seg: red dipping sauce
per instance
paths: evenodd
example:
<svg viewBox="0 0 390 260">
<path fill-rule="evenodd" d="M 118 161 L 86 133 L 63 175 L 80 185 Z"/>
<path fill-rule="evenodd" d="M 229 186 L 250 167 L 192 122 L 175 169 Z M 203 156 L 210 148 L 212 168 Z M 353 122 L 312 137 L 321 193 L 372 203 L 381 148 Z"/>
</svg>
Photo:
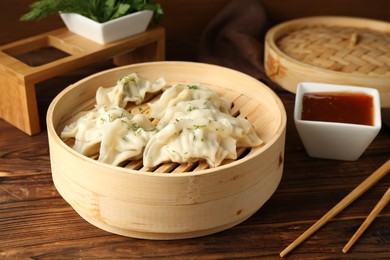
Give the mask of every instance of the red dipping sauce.
<svg viewBox="0 0 390 260">
<path fill-rule="evenodd" d="M 317 92 L 315 93 L 305 93 L 303 96 L 301 118 L 303 120 L 332 122 L 358 124 L 374 126 L 374 113 L 373 96 L 364 93 L 346 92 Z"/>
</svg>

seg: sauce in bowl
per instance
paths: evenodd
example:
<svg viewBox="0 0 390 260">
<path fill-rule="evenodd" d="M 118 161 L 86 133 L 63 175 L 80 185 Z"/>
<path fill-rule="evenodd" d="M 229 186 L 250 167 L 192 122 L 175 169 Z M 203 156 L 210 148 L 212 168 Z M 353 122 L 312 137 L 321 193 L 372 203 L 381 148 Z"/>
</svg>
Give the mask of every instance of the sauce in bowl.
<svg viewBox="0 0 390 260">
<path fill-rule="evenodd" d="M 374 124 L 374 113 L 373 96 L 364 93 L 348 92 L 314 92 L 312 93 L 305 93 L 303 96 L 301 118 L 302 120 L 331 122 L 344 123 L 359 124 L 373 126 Z"/>
</svg>

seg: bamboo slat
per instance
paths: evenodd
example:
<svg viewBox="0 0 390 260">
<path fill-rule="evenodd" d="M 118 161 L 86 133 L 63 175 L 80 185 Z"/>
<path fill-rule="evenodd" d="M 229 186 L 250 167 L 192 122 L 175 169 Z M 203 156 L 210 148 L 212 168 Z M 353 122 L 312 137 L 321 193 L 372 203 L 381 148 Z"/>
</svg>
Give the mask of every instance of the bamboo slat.
<svg viewBox="0 0 390 260">
<path fill-rule="evenodd" d="M 154 62 L 131 65 L 102 72 L 86 78 L 67 88 L 54 99 L 48 110 L 47 121 L 53 180 L 56 187 L 65 200 L 87 221 L 107 231 L 127 236 L 154 239 L 173 239 L 200 236 L 217 232 L 238 224 L 252 215 L 269 199 L 276 189 L 282 176 L 285 139 L 286 117 L 283 105 L 274 92 L 257 80 L 239 72 L 218 66 L 187 62 Z M 264 145 L 250 149 L 238 148 L 238 160 L 227 160 L 220 167 L 211 168 L 203 161 L 188 164 L 166 163 L 153 168 L 142 167 L 142 160 L 131 161 L 122 167 L 113 167 L 79 154 L 60 139 L 59 135 L 65 122 L 72 118 L 80 102 L 94 98 L 96 90 L 99 86 L 113 86 L 118 78 L 133 71 L 152 81 L 163 76 L 169 85 L 174 82 L 200 82 L 215 90 L 234 104 L 230 112 L 254 122 L 255 131 L 264 140 Z M 130 107 L 128 110 L 139 113 L 138 107 Z M 142 106 L 143 113 L 148 113 L 147 107 Z"/>
</svg>

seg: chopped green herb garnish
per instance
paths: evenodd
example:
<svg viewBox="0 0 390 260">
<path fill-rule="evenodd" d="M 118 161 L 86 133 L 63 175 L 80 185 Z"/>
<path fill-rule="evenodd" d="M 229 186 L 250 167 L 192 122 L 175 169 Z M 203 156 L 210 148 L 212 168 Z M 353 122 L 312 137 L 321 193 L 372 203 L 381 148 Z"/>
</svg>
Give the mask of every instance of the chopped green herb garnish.
<svg viewBox="0 0 390 260">
<path fill-rule="evenodd" d="M 191 105 L 190 105 L 187 110 L 189 112 L 193 111 L 199 108 L 196 107 Z"/>
<path fill-rule="evenodd" d="M 139 129 L 139 125 L 135 122 L 134 123 L 133 122 L 131 126 L 133 130 L 134 131 L 135 131 Z"/>
<path fill-rule="evenodd" d="M 194 125 L 195 129 L 198 129 L 206 127 L 208 125 Z"/>
<path fill-rule="evenodd" d="M 188 85 L 188 88 L 191 89 L 198 89 L 198 86 L 196 85 Z"/>
<path fill-rule="evenodd" d="M 181 130 L 179 130 L 176 134 L 177 136 L 178 134 L 178 136 L 182 134 L 183 130 L 182 128 Z"/>
</svg>

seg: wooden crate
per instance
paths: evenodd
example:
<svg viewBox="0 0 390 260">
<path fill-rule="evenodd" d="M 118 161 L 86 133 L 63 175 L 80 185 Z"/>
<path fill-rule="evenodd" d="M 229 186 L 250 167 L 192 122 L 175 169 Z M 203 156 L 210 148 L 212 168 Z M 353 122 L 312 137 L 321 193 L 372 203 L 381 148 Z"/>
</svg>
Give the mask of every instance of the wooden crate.
<svg viewBox="0 0 390 260">
<path fill-rule="evenodd" d="M 273 194 L 280 182 L 283 170 L 286 123 L 286 114 L 282 103 L 273 91 L 257 80 L 237 71 L 213 65 L 187 62 L 153 62 L 131 65 L 113 69 L 93 75 L 72 85 L 59 94 L 53 101 L 48 110 L 47 122 L 53 181 L 60 194 L 84 219 L 96 226 L 110 232 L 132 237 L 152 239 L 175 239 L 201 236 L 217 232 L 241 223 L 255 213 Z M 164 163 L 152 169 L 143 167 L 142 160 L 131 161 L 122 167 L 115 167 L 82 155 L 67 145 L 59 136 L 64 127 L 74 115 L 94 105 L 96 91 L 99 86 L 108 87 L 116 84 L 117 79 L 134 71 L 147 79 L 154 80 L 161 77 L 166 78 L 167 84 L 199 82 L 216 91 L 222 96 L 233 102 L 231 114 L 248 119 L 253 125 L 257 134 L 265 142 L 262 146 L 251 148 L 235 160 L 226 160 L 219 167 L 209 168 L 205 162 L 193 163 Z M 136 106 L 128 109 L 134 113 L 140 113 Z"/>
<path fill-rule="evenodd" d="M 142 61 L 159 61 L 165 59 L 165 30 L 161 26 L 136 35 L 109 44 L 103 45 L 94 42 L 72 33 L 65 28 L 63 28 L 29 38 L 5 45 L 0 47 L 0 117 L 28 134 L 32 135 L 40 132 L 40 128 L 35 89 L 35 84 L 69 71 L 101 61 L 106 59 L 113 58 L 115 64 L 119 66 Z M 19 55 L 46 47 L 52 47 L 68 54 L 66 57 L 38 66 L 30 66 L 15 58 Z"/>
</svg>

